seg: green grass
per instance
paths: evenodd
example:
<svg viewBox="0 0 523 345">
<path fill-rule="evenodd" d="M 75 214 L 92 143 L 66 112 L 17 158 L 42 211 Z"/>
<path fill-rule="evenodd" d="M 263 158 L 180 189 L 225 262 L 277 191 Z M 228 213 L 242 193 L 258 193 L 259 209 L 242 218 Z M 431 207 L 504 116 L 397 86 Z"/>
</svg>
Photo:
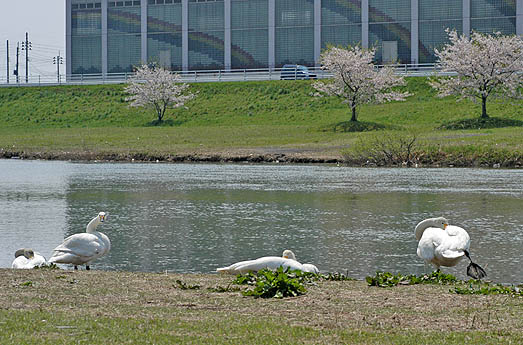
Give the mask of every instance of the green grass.
<svg viewBox="0 0 523 345">
<path fill-rule="evenodd" d="M 460 126 L 479 117 L 481 106 L 468 101 L 456 102 L 455 98 L 438 99 L 424 78 L 409 78 L 405 89 L 414 95 L 405 102 L 361 106 L 358 111 L 359 126 L 349 124 L 350 114 L 348 107 L 335 98 L 311 97 L 314 90 L 309 81 L 277 81 L 210 83 L 191 84 L 192 92 L 198 92 L 198 97 L 183 108 L 170 111 L 163 126 L 154 126 L 155 115 L 153 111 L 128 107 L 122 85 L 75 86 L 12 88 L 0 88 L 0 152 L 35 154 L 47 153 L 42 158 L 65 158 L 83 153 L 83 157 L 110 158 L 111 154 L 122 158 L 156 156 L 162 159 L 172 155 L 196 155 L 240 156 L 258 152 L 270 152 L 275 148 L 282 149 L 283 154 L 342 158 L 342 151 L 353 147 L 358 140 L 367 140 L 381 132 L 416 133 L 423 151 L 457 151 L 468 154 L 469 147 L 473 147 L 474 154 L 484 151 L 506 150 L 520 156 L 523 152 L 523 137 L 521 123 L 523 119 L 523 102 L 489 102 L 488 109 L 496 128 L 464 130 L 443 129 L 454 123 Z M 511 123 L 516 126 L 497 128 L 497 126 Z"/>
</svg>

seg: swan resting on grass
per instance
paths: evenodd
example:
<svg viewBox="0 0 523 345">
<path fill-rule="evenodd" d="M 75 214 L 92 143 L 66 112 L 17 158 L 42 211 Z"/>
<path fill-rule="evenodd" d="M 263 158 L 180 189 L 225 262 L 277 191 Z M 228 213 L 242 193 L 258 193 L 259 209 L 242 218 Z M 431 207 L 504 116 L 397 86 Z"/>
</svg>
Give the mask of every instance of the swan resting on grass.
<svg viewBox="0 0 523 345">
<path fill-rule="evenodd" d="M 103 233 L 96 231 L 97 226 L 104 222 L 107 216 L 105 212 L 101 212 L 89 222 L 86 228 L 86 232 L 72 235 L 68 237 L 58 246 L 54 249 L 53 254 L 49 261 L 51 263 L 70 264 L 74 265 L 74 269 L 77 270 L 79 265 L 86 265 L 86 271 L 90 269 L 90 262 L 105 255 L 109 252 L 111 245 L 109 238 Z"/>
<path fill-rule="evenodd" d="M 460 260 L 465 256 L 470 260 L 467 270 L 467 275 L 475 279 L 481 279 L 487 275 L 483 268 L 473 262 L 469 254 L 470 238 L 467 232 L 461 227 L 450 225 L 446 219 L 441 217 L 427 219 L 417 224 L 415 228 L 415 236 L 418 241 L 417 255 L 428 263 L 432 264 L 439 270 L 440 266 L 451 267 L 457 265 Z"/>
<path fill-rule="evenodd" d="M 15 258 L 12 264 L 12 268 L 17 269 L 30 269 L 43 266 L 47 264 L 45 257 L 29 248 L 21 248 L 15 252 Z"/>
<path fill-rule="evenodd" d="M 241 261 L 226 267 L 218 268 L 217 271 L 221 273 L 236 274 L 242 274 L 247 273 L 250 271 L 256 272 L 263 269 L 268 269 L 275 270 L 282 266 L 284 269 L 299 270 L 304 272 L 319 273 L 318 267 L 312 264 L 302 264 L 297 261 L 294 253 L 290 250 L 284 250 L 282 257 L 271 256 L 263 257 L 253 260 Z"/>
</svg>

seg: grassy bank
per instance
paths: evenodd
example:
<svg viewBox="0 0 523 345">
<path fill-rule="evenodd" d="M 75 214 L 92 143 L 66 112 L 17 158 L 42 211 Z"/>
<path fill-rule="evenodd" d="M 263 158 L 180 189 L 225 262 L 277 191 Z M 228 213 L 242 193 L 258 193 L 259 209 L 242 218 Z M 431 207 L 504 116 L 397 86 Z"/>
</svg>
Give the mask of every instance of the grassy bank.
<svg viewBox="0 0 523 345">
<path fill-rule="evenodd" d="M 313 89 L 308 81 L 280 81 L 192 84 L 191 88 L 199 94 L 186 108 L 171 111 L 164 126 L 154 126 L 155 115 L 150 111 L 127 107 L 122 85 L 74 86 L 0 89 L 0 157 L 21 156 L 30 158 L 63 159 L 176 160 L 329 161 L 346 161 L 352 164 L 365 164 L 369 148 L 362 148 L 361 142 L 371 142 L 386 132 L 393 136 L 416 135 L 417 160 L 422 164 L 487 165 L 515 166 L 523 164 L 523 132 L 521 126 L 467 130 L 444 129 L 446 124 L 460 120 L 478 118 L 480 106 L 470 102 L 456 102 L 454 98 L 437 99 L 424 78 L 409 78 L 406 89 L 413 94 L 406 102 L 364 106 L 359 111 L 359 120 L 388 128 L 380 131 L 344 132 L 349 116 L 348 108 L 336 99 L 311 97 Z M 487 107 L 492 117 L 518 121 L 523 121 L 523 103 L 491 102 Z"/>
<path fill-rule="evenodd" d="M 511 344 L 523 342 L 523 298 L 497 295 L 457 295 L 449 292 L 449 286 L 429 285 L 399 286 L 387 289 L 372 287 L 361 281 L 324 281 L 309 287 L 307 293 L 300 297 L 281 299 L 258 299 L 243 296 L 238 292 L 215 292 L 217 287 L 228 287 L 234 277 L 219 275 L 192 275 L 89 271 L 12 270 L 2 269 L 0 273 L 0 344 L 51 344 L 66 343 L 89 344 L 121 344 L 125 343 L 156 344 L 190 343 L 207 344 L 322 344 L 327 343 L 364 344 Z M 185 286 L 198 286 L 198 289 L 189 289 Z"/>
</svg>

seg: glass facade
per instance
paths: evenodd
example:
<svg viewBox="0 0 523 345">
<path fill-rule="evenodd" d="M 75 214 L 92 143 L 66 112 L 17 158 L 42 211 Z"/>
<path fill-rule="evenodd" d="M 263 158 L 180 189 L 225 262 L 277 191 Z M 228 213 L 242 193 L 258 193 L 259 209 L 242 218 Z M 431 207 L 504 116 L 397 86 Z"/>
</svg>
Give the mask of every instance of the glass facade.
<svg viewBox="0 0 523 345">
<path fill-rule="evenodd" d="M 362 41 L 361 6 L 361 0 L 322 0 L 321 5 L 321 48 L 324 49 L 330 45 L 338 46 L 361 45 Z"/>
<path fill-rule="evenodd" d="M 72 7 L 71 14 L 71 64 L 73 67 L 72 74 L 96 74 L 102 72 L 102 52 L 101 29 L 101 3 L 90 3 L 89 9 L 86 2 Z M 96 4 L 99 6 L 95 7 Z"/>
<path fill-rule="evenodd" d="M 461 34 L 463 30 L 463 1 L 443 0 L 436 2 L 432 0 L 419 0 L 419 63 L 432 63 L 436 61 L 434 54 L 434 49 L 441 49 L 443 45 L 449 42 L 446 30 L 448 28 L 457 30 Z"/>
<path fill-rule="evenodd" d="M 235 69 L 248 68 L 259 68 L 268 66 L 268 52 L 269 48 L 268 35 L 269 18 L 268 11 L 268 0 L 253 0 L 249 1 L 241 0 L 231 0 L 231 68 Z"/>
<path fill-rule="evenodd" d="M 133 67 L 139 65 L 141 61 L 141 7 L 132 1 L 117 1 L 108 3 L 107 18 L 107 73 L 129 72 L 133 71 Z"/>
<path fill-rule="evenodd" d="M 410 20 L 411 16 L 411 0 L 369 0 L 369 46 L 376 48 L 375 59 L 380 62 L 387 63 L 399 62 L 400 63 L 411 63 L 411 35 L 410 30 L 411 24 Z"/>
<path fill-rule="evenodd" d="M 310 66 L 314 64 L 314 0 L 276 0 L 276 7 L 275 30 L 275 63 L 276 67 L 280 67 L 286 64 L 298 64 Z"/>
<path fill-rule="evenodd" d="M 182 7 L 181 2 L 176 3 L 155 4 L 149 4 L 147 11 L 147 44 L 148 62 L 155 62 L 166 68 L 173 70 L 182 70 Z"/>
<path fill-rule="evenodd" d="M 341 46 L 368 44 L 376 49 L 375 63 L 435 63 L 434 51 L 448 42 L 447 28 L 455 29 L 460 33 L 467 30 L 489 33 L 515 34 L 523 19 L 516 17 L 521 2 L 514 0 L 470 0 L 470 7 L 461 0 L 417 0 L 417 23 L 412 23 L 412 0 L 368 0 L 368 8 L 362 8 L 362 0 L 141 0 L 113 1 L 91 0 L 68 0 L 67 51 L 68 74 L 129 72 L 144 60 L 158 63 L 172 70 L 231 69 L 278 67 L 289 64 L 315 65 L 320 52 L 330 45 Z M 470 20 L 462 16 L 470 10 Z M 362 21 L 368 15 L 368 23 Z M 413 34 L 411 28 L 418 28 Z"/>
<path fill-rule="evenodd" d="M 189 69 L 224 69 L 224 1 L 203 1 L 189 0 L 188 37 Z"/>
</svg>

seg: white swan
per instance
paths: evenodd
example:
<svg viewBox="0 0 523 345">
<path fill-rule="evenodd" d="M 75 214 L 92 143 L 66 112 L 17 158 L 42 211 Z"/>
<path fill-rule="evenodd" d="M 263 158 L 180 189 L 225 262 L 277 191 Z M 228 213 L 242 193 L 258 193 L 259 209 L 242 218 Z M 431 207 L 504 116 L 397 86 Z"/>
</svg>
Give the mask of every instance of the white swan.
<svg viewBox="0 0 523 345">
<path fill-rule="evenodd" d="M 260 258 L 253 260 L 241 261 L 226 267 L 218 268 L 217 271 L 221 273 L 238 274 L 242 274 L 251 271 L 255 272 L 264 269 L 268 269 L 275 270 L 282 266 L 285 269 L 289 268 L 293 270 L 300 270 L 304 272 L 318 273 L 319 271 L 315 265 L 309 264 L 302 264 L 297 261 L 293 252 L 289 250 L 284 250 L 282 257 L 269 256 Z"/>
<path fill-rule="evenodd" d="M 73 264 L 76 271 L 78 265 L 86 265 L 86 270 L 90 269 L 89 264 L 92 261 L 103 256 L 109 252 L 111 246 L 109 238 L 103 233 L 96 231 L 97 226 L 105 220 L 107 216 L 104 212 L 101 212 L 89 222 L 86 228 L 86 233 L 81 233 L 72 235 L 66 238 L 63 243 L 58 246 L 54 249 L 53 254 L 49 261 L 50 263 Z"/>
<path fill-rule="evenodd" d="M 460 260 L 465 256 L 471 261 L 467 269 L 467 274 L 476 279 L 480 279 L 486 276 L 485 271 L 478 265 L 472 262 L 469 252 L 470 242 L 470 238 L 467 232 L 461 227 L 449 225 L 448 221 L 442 217 L 427 219 L 417 224 L 415 228 L 415 236 L 418 241 L 417 255 L 428 263 L 432 264 L 439 270 L 441 266 L 450 267 L 457 265 Z"/>
<path fill-rule="evenodd" d="M 30 269 L 42 266 L 46 264 L 46 260 L 45 257 L 29 248 L 23 248 L 15 251 L 15 258 L 12 264 L 12 268 L 19 269 Z"/>
</svg>

